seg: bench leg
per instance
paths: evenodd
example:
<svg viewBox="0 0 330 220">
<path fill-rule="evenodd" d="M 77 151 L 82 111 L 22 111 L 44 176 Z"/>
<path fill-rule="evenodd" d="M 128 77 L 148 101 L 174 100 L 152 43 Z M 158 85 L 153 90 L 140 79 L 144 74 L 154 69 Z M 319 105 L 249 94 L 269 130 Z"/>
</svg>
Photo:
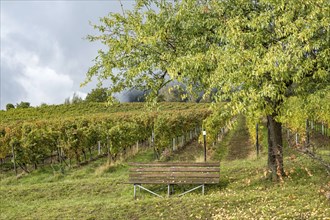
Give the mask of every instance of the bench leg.
<svg viewBox="0 0 330 220">
<path fill-rule="evenodd" d="M 168 184 L 168 198 L 170 195 L 170 186 L 172 185 Z"/>
<path fill-rule="evenodd" d="M 205 189 L 205 185 L 203 183 L 202 188 L 202 195 L 204 195 Z"/>
<path fill-rule="evenodd" d="M 179 196 L 177 197 L 182 196 L 197 189 L 200 188 L 202 188 L 202 193 L 204 193 L 204 184 L 202 185 L 200 185 L 194 188 L 184 192 L 185 193 L 182 193 L 176 196 Z"/>
</svg>

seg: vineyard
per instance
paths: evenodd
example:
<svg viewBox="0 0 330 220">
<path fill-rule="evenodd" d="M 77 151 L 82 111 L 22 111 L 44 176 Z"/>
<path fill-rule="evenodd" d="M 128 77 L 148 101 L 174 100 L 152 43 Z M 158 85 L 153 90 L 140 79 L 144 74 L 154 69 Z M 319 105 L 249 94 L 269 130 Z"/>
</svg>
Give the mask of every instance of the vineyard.
<svg viewBox="0 0 330 220">
<path fill-rule="evenodd" d="M 121 9 L 111 11 L 92 26 L 95 31 L 84 38 L 88 41 L 102 45 L 86 74 L 82 87 L 92 82 L 100 87 L 91 91 L 85 100 L 78 97 L 67 98 L 64 105 L 45 105 L 30 107 L 29 101 L 14 105 L 10 103 L 0 113 L 0 219 L 244 219 L 330 219 L 330 46 L 330 0 L 307 1 L 303 0 L 271 1 L 232 0 L 228 1 L 188 0 L 177 1 L 137 0 L 127 9 L 120 0 Z M 167 195 L 161 200 L 139 192 L 138 200 L 132 200 L 132 183 L 136 194 L 136 185 L 150 184 L 150 191 L 163 198 L 164 181 L 163 177 L 167 177 Z M 132 91 L 130 97 L 145 103 L 118 103 L 117 95 Z M 189 184 L 202 183 L 202 193 L 207 183 L 205 197 L 195 193 Z M 211 172 L 209 168 L 215 169 L 212 182 L 205 181 Z M 131 166 L 140 162 L 149 162 L 141 166 L 143 171 Z M 180 167 L 175 165 L 170 162 L 181 162 Z M 132 176 L 142 180 L 130 181 Z M 206 166 L 202 170 L 193 166 Z M 186 178 L 197 179 L 190 183 Z M 195 164 L 202 161 L 211 163 Z M 189 196 L 182 192 L 192 192 Z M 183 195 L 179 199 L 173 195 Z"/>
<path fill-rule="evenodd" d="M 209 111 L 208 105 L 202 104 L 168 103 L 160 108 L 164 110 L 152 111 L 146 110 L 142 104 L 140 110 L 136 110 L 137 103 L 132 103 L 132 111 L 121 112 L 119 107 L 111 113 L 99 113 L 76 117 L 69 116 L 44 119 L 3 123 L 1 148 L 3 153 L 9 157 L 3 157 L 0 179 L 1 208 L 0 219 L 27 219 L 34 218 L 67 219 L 71 218 L 90 219 L 253 219 L 266 218 L 283 219 L 287 218 L 302 219 L 306 218 L 327 219 L 329 210 L 328 200 L 324 196 L 330 189 L 328 174 L 322 166 L 298 153 L 295 147 L 285 146 L 285 161 L 287 176 L 282 182 L 274 183 L 267 178 L 266 128 L 261 120 L 259 139 L 262 146 L 259 158 L 255 153 L 253 139 L 248 128 L 250 119 L 240 115 L 218 124 L 220 133 L 211 132 L 210 127 L 217 124 L 213 124 L 211 118 L 216 116 Z M 129 162 L 174 161 L 203 161 L 203 148 L 196 140 L 200 134 L 201 125 L 207 129 L 208 161 L 221 161 L 220 185 L 207 186 L 205 197 L 198 192 L 185 196 L 160 199 L 141 192 L 139 200 L 133 200 L 133 190 L 131 185 L 122 183 L 128 182 Z M 319 130 L 311 132 L 311 140 L 319 147 L 329 153 L 329 140 L 326 136 L 319 138 Z M 14 147 L 15 159 L 19 173 L 16 177 L 13 171 L 11 147 Z M 176 192 L 183 192 L 184 188 L 176 186 Z M 152 186 L 156 191 L 161 186 Z M 155 149 L 160 155 L 159 160 Z M 128 110 L 130 104 L 125 104 Z"/>
<path fill-rule="evenodd" d="M 98 115 L 114 113 L 150 111 L 152 110 L 152 106 L 148 109 L 144 103 L 124 103 L 112 105 L 110 106 L 106 103 L 79 103 L 72 105 L 49 105 L 32 108 L 18 109 L 7 111 L 0 111 L 1 124 L 7 124 L 11 122 L 24 121 L 33 121 L 47 119 L 68 118 L 70 117 Z M 207 104 L 183 103 L 184 104 L 170 103 L 163 103 L 155 108 L 157 110 L 162 111 L 195 109 L 199 109 L 204 108 L 208 106 Z"/>
<path fill-rule="evenodd" d="M 215 145 L 228 128 L 235 122 L 235 118 L 226 111 L 218 111 L 226 108 L 226 103 L 211 106 L 212 114 L 208 104 L 180 103 L 162 103 L 156 107 L 149 107 L 142 103 L 126 103 L 109 106 L 104 103 L 79 103 L 74 105 L 58 105 L 6 111 L 1 111 L 0 136 L 0 158 L 2 162 L 8 165 L 10 160 L 14 160 L 14 170 L 21 169 L 28 173 L 31 168 L 36 169 L 39 165 L 47 163 L 60 163 L 68 166 L 79 165 L 106 155 L 110 163 L 115 161 L 133 148 L 142 145 L 154 147 L 156 158 L 160 158 L 166 149 L 175 150 L 177 145 L 183 145 L 186 141 L 198 136 L 203 126 L 207 133 L 207 145 Z M 318 133 L 326 137 L 330 137 L 329 122 L 329 96 L 324 97 L 325 104 L 320 109 L 314 99 L 303 106 L 302 101 L 293 98 L 288 100 L 285 113 L 279 118 L 283 123 L 286 136 L 290 145 L 298 147 L 308 147 L 310 137 L 312 133 Z M 255 145 L 257 140 L 255 126 L 259 123 L 264 123 L 261 114 L 255 111 L 253 115 L 247 115 L 247 127 L 252 141 Z M 266 140 L 266 135 L 260 133 L 258 138 Z M 321 154 L 327 157 L 328 151 L 320 150 Z M 266 141 L 262 144 L 266 146 Z"/>
<path fill-rule="evenodd" d="M 160 157 L 165 148 L 175 149 L 175 139 L 178 144 L 180 136 L 182 142 L 189 139 L 198 134 L 201 128 L 203 120 L 210 114 L 206 104 L 172 103 L 166 103 L 159 106 L 156 111 L 148 110 L 142 103 L 122 104 L 112 107 L 108 107 L 104 104 L 96 104 L 51 106 L 43 108 L 35 108 L 2 112 L 3 121 L 0 125 L 0 159 L 5 162 L 12 158 L 15 171 L 18 167 L 28 173 L 32 165 L 35 170 L 40 164 L 51 163 L 61 163 L 69 166 L 73 164 L 79 165 L 103 155 L 108 155 L 109 162 L 114 161 L 134 146 L 143 144 L 154 147 L 156 156 Z"/>
</svg>

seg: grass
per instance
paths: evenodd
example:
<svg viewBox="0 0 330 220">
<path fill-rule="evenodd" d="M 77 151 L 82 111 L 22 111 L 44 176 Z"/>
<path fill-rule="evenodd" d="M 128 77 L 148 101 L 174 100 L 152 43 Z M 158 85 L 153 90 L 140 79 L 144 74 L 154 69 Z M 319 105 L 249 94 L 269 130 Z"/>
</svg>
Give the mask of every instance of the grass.
<svg viewBox="0 0 330 220">
<path fill-rule="evenodd" d="M 44 167 L 18 179 L 8 175 L 0 180 L 0 219 L 132 219 L 330 219 L 330 201 L 323 195 L 330 190 L 330 179 L 322 167 L 318 164 L 288 148 L 285 149 L 285 169 L 288 175 L 282 182 L 276 183 L 267 180 L 267 156 L 262 154 L 258 159 L 250 154 L 244 153 L 244 158 L 240 153 L 238 159 L 232 159 L 233 155 L 229 156 L 234 144 L 232 140 L 238 134 L 243 135 L 238 126 L 228 133 L 227 137 L 223 141 L 227 146 L 220 145 L 216 152 L 226 152 L 225 156 L 214 155 L 214 158 L 222 158 L 220 184 L 206 187 L 206 195 L 202 196 L 199 191 L 180 197 L 174 197 L 162 199 L 154 197 L 144 192 L 138 193 L 138 200 L 133 200 L 133 186 L 128 184 L 122 184 L 128 181 L 128 162 L 136 161 L 143 162 L 155 160 L 152 149 L 147 149 L 117 165 L 108 167 L 106 157 L 79 168 L 67 170 L 63 173 L 54 171 L 51 167 Z M 182 160 L 197 160 L 204 150 L 195 143 L 180 150 L 170 158 L 171 161 Z M 166 195 L 166 187 L 158 186 L 148 186 Z M 176 188 L 177 193 L 183 188 Z"/>
</svg>

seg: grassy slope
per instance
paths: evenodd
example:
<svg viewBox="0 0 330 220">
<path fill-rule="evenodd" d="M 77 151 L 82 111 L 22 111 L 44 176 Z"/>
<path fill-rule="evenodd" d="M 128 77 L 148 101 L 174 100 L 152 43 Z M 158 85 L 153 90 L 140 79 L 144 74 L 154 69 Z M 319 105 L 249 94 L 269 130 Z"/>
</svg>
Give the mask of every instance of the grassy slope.
<svg viewBox="0 0 330 220">
<path fill-rule="evenodd" d="M 123 103 L 117 104 L 110 106 L 105 103 L 80 103 L 68 105 L 51 105 L 42 107 L 38 107 L 22 109 L 12 109 L 8 111 L 0 111 L 0 125 L 7 123 L 21 121 L 33 121 L 37 120 L 48 119 L 74 117 L 80 116 L 79 117 L 95 115 L 116 113 L 127 112 L 135 112 L 146 111 L 146 107 L 145 103 L 140 102 L 132 103 Z M 157 107 L 158 110 L 165 111 L 177 110 L 196 109 L 200 109 L 207 108 L 209 105 L 205 103 L 189 103 L 167 102 L 161 102 Z"/>
<path fill-rule="evenodd" d="M 217 152 L 222 152 L 224 158 L 221 163 L 221 180 L 219 185 L 207 187 L 206 196 L 201 196 L 199 192 L 194 193 L 178 198 L 160 199 L 143 192 L 139 193 L 139 199 L 135 201 L 132 199 L 133 193 L 133 185 L 123 184 L 128 178 L 127 162 L 108 168 L 104 159 L 94 162 L 87 166 L 74 170 L 67 170 L 64 175 L 47 167 L 19 179 L 8 177 L 1 179 L 0 184 L 0 219 L 64 219 L 68 218 L 97 219 L 260 219 L 283 218 L 306 219 L 329 219 L 330 203 L 322 194 L 322 190 L 330 190 L 330 180 L 321 166 L 286 148 L 285 168 L 289 175 L 282 183 L 273 183 L 264 178 L 267 174 L 265 167 L 268 159 L 263 155 L 257 160 L 251 153 L 242 155 L 237 160 L 233 160 L 234 155 L 232 148 L 238 145 L 232 141 L 239 134 L 241 129 L 233 129 L 223 141 Z M 199 160 L 203 149 L 194 143 L 185 149 L 181 149 L 178 154 L 173 156 L 171 160 Z M 153 153 L 151 149 L 147 149 L 130 159 L 130 161 L 153 161 Z M 166 189 L 153 186 L 149 186 L 165 195 Z M 242 128 L 242 123 L 238 122 L 238 127 Z M 176 188 L 177 193 L 183 189 Z M 229 149 L 224 149 L 227 145 Z"/>
</svg>

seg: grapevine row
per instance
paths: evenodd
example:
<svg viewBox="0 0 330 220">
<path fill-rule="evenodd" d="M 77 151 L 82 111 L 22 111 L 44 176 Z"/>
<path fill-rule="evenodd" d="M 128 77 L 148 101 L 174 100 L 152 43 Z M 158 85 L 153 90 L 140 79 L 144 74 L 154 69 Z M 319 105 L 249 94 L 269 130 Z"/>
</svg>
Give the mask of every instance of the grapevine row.
<svg viewBox="0 0 330 220">
<path fill-rule="evenodd" d="M 159 152 L 162 152 L 166 147 L 170 146 L 172 138 L 182 135 L 201 125 L 203 120 L 209 115 L 209 110 L 187 110 L 150 113 L 135 112 L 133 113 L 116 113 L 108 115 L 104 114 L 87 117 L 79 117 L 65 118 L 61 120 L 41 120 L 30 122 L 24 122 L 12 123 L 0 126 L 0 159 L 12 154 L 15 156 L 15 163 L 23 169 L 27 170 L 28 165 L 32 165 L 36 168 L 45 161 L 46 158 L 55 153 L 66 159 L 75 161 L 78 165 L 84 157 L 85 161 L 88 155 L 92 155 L 92 151 L 101 143 L 105 147 L 110 158 L 114 160 L 124 151 L 136 143 L 144 141 L 148 139 L 153 133 L 155 140 L 154 145 Z"/>
</svg>

